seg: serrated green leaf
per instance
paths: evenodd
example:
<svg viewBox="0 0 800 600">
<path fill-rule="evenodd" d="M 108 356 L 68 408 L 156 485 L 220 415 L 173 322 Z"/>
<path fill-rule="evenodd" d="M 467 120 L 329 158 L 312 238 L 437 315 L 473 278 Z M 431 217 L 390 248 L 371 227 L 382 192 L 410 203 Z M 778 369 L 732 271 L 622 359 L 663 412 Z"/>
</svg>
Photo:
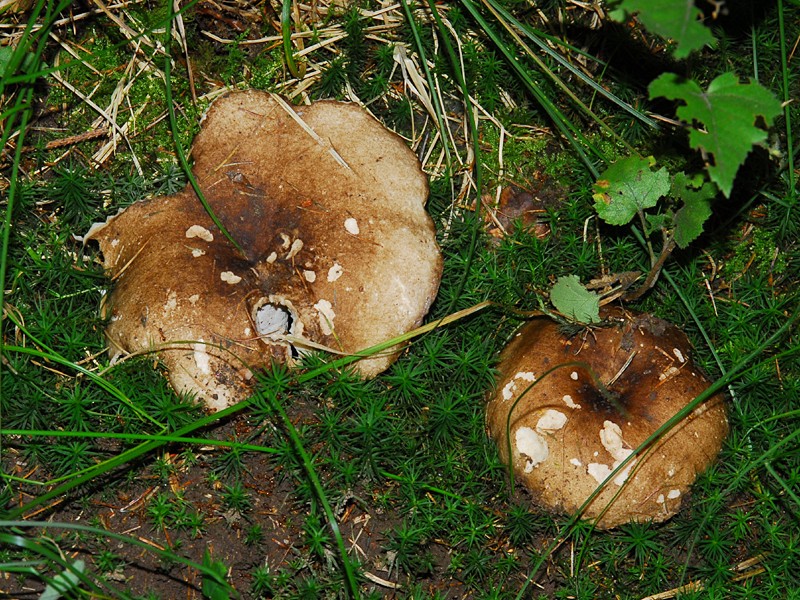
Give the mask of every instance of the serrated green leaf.
<svg viewBox="0 0 800 600">
<path fill-rule="evenodd" d="M 704 224 L 711 215 L 711 201 L 717 193 L 717 187 L 709 182 L 702 183 L 688 177 L 683 173 L 677 173 L 673 179 L 672 194 L 674 198 L 680 198 L 683 202 L 683 206 L 674 214 L 673 221 L 675 242 L 681 249 L 685 248 L 702 233 Z"/>
<path fill-rule="evenodd" d="M 613 225 L 623 225 L 629 223 L 639 211 L 655 206 L 660 198 L 669 192 L 670 187 L 669 174 L 664 167 L 655 172 L 650 169 L 655 162 L 652 157 L 642 158 L 633 156 L 618 160 L 602 173 L 594 186 L 595 209 L 600 217 L 606 222 Z"/>
<path fill-rule="evenodd" d="M 702 12 L 697 8 L 694 0 L 622 0 L 617 9 L 612 12 L 612 17 L 619 19 L 620 13 L 636 14 L 643 25 L 650 31 L 665 38 L 674 40 L 676 44 L 673 54 L 676 58 L 681 59 L 687 57 L 691 52 L 715 43 L 715 39 L 710 30 L 702 24 Z"/>
<path fill-rule="evenodd" d="M 564 315 L 579 322 L 586 323 L 596 323 L 600 321 L 599 314 L 599 296 L 595 293 L 588 290 L 581 284 L 579 278 L 573 275 L 559 277 L 551 290 L 550 297 L 553 306 Z"/>
<path fill-rule="evenodd" d="M 781 105 L 771 92 L 759 84 L 753 82 L 742 84 L 734 73 L 726 73 L 713 80 L 705 92 L 696 81 L 683 79 L 673 73 L 664 73 L 649 85 L 650 98 L 664 97 L 685 102 L 676 111 L 677 117 L 690 124 L 698 123 L 701 127 L 694 127 L 690 133 L 689 139 L 691 147 L 705 152 L 714 161 L 707 168 L 710 177 L 719 187 L 725 196 L 729 198 L 737 171 L 754 145 L 763 142 L 767 136 L 767 132 L 756 125 L 758 118 L 762 118 L 768 127 L 781 112 Z"/>
</svg>

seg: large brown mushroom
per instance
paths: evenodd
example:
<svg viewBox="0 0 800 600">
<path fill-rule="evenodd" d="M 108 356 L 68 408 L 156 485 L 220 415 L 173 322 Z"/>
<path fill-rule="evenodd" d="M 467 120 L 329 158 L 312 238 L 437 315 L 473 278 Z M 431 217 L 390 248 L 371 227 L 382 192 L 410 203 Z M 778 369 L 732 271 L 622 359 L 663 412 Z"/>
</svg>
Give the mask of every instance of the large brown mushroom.
<svg viewBox="0 0 800 600">
<path fill-rule="evenodd" d="M 428 183 L 412 150 L 357 105 L 327 101 L 293 109 L 281 99 L 258 91 L 230 93 L 211 104 L 193 145 L 194 173 L 215 214 L 243 251 L 238 251 L 212 222 L 191 187 L 175 195 L 136 203 L 90 230 L 85 239 L 99 241 L 105 268 L 115 282 L 106 307 L 111 355 L 158 350 L 175 390 L 197 394 L 215 411 L 247 396 L 253 371 L 275 361 L 290 362 L 308 349 L 323 348 L 350 354 L 405 333 L 419 325 L 438 291 L 442 265 L 433 225 L 424 208 Z M 358 361 L 356 370 L 368 378 L 390 366 L 400 348 Z"/>
<path fill-rule="evenodd" d="M 538 504 L 554 512 L 574 514 L 615 469 L 656 430 L 708 387 L 709 383 L 691 361 L 689 339 L 673 325 L 646 314 L 633 314 L 615 310 L 606 312 L 608 325 L 570 336 L 562 333 L 558 324 L 548 319 L 536 319 L 522 328 L 501 355 L 497 388 L 487 407 L 487 425 L 504 461 L 509 462 L 509 431 L 512 465 L 515 478 L 526 486 Z M 723 397 L 718 394 L 703 403 L 615 475 L 589 505 L 581 517 L 593 520 L 599 528 L 611 528 L 630 521 L 663 521 L 676 513 L 688 488 L 718 455 L 728 429 Z"/>
</svg>

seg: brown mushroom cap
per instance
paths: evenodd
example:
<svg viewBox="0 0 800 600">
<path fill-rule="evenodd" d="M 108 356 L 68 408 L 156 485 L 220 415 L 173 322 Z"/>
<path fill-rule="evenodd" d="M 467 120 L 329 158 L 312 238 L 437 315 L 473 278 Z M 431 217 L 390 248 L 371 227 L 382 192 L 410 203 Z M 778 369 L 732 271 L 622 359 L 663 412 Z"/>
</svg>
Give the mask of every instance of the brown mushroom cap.
<svg viewBox="0 0 800 600">
<path fill-rule="evenodd" d="M 107 271 L 116 283 L 105 308 L 111 319 L 107 329 L 112 354 L 158 349 L 176 390 L 194 392 L 216 411 L 247 396 L 251 371 L 275 361 L 290 362 L 299 353 L 321 345 L 343 353 L 356 352 L 409 331 L 420 324 L 437 292 L 442 266 L 433 224 L 424 207 L 428 194 L 427 180 L 414 153 L 397 137 L 356 105 L 327 101 L 293 109 L 267 93 L 234 91 L 212 103 L 192 147 L 195 176 L 215 214 L 245 252 L 241 255 L 212 222 L 190 186 L 176 195 L 136 203 L 104 223 L 95 225 L 85 238 L 98 240 Z M 391 365 L 398 349 L 358 361 L 356 368 L 363 376 L 373 376 Z"/>
<path fill-rule="evenodd" d="M 653 316 L 609 311 L 610 325 L 567 338 L 550 319 L 536 319 L 523 327 L 501 355 L 497 388 L 487 407 L 487 425 L 503 460 L 508 462 L 508 436 L 509 412 L 513 476 L 527 487 L 537 503 L 554 512 L 574 514 L 609 474 L 655 431 L 710 385 L 691 361 L 689 339 L 674 326 Z M 718 394 L 702 404 L 616 475 L 587 508 L 581 517 L 595 520 L 598 528 L 611 528 L 630 521 L 664 521 L 676 513 L 688 488 L 718 455 L 728 429 L 723 397 Z M 590 371 L 608 388 L 606 394 L 600 392 Z M 547 370 L 564 365 L 545 376 Z M 529 388 L 540 377 L 541 381 Z"/>
</svg>

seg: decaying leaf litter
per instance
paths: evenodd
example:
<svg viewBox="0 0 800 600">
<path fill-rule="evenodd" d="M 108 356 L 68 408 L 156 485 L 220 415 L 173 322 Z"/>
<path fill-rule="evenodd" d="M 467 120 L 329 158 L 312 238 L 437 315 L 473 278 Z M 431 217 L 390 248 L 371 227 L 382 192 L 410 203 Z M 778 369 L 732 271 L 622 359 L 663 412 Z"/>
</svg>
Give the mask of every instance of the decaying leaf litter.
<svg viewBox="0 0 800 600">
<path fill-rule="evenodd" d="M 427 89 L 425 78 L 419 65 L 418 58 L 411 52 L 397 50 L 395 54 L 399 66 L 398 73 L 403 73 L 403 86 L 405 93 L 417 98 L 420 104 L 418 108 L 419 119 L 413 119 L 412 123 L 416 128 L 412 133 L 409 140 L 411 147 L 417 151 L 424 150 L 424 163 L 428 172 L 434 175 L 444 170 L 447 160 L 455 157 L 464 167 L 460 181 L 456 180 L 453 184 L 455 201 L 450 211 L 444 212 L 449 217 L 440 223 L 446 237 L 449 230 L 448 225 L 462 218 L 465 210 L 472 210 L 465 200 L 474 190 L 474 182 L 470 176 L 471 171 L 469 168 L 472 157 L 468 154 L 463 160 L 458 152 L 447 152 L 435 144 L 443 139 L 435 129 L 436 121 L 428 108 L 432 94 L 442 94 L 438 89 L 432 90 Z M 335 49 L 336 43 L 345 38 L 340 29 L 336 34 L 333 28 L 327 43 L 321 42 L 319 46 L 306 48 L 303 55 L 309 57 L 304 78 L 286 81 L 281 91 L 290 98 L 308 98 L 316 80 L 321 74 L 326 61 L 314 63 L 312 59 L 317 51 Z M 387 568 L 379 572 L 387 577 L 376 576 L 374 571 L 367 571 L 372 576 L 366 578 L 379 587 L 375 589 L 393 590 L 402 585 L 399 579 L 395 582 L 390 580 L 392 575 L 400 577 L 400 565 L 392 563 L 393 551 L 385 551 L 385 544 L 379 544 L 373 550 L 384 553 L 384 562 L 377 561 L 374 566 Z M 379 37 L 388 34 L 402 22 L 402 17 L 398 11 L 398 7 L 391 7 L 372 14 L 367 13 L 365 16 L 374 20 L 383 20 L 385 24 L 376 26 L 375 29 L 368 28 L 368 35 L 378 36 L 381 41 L 390 42 Z M 454 137 L 465 135 L 470 129 L 464 125 L 465 111 L 461 110 L 453 116 L 448 116 L 448 121 L 453 123 L 453 127 L 448 129 L 445 137 L 455 141 L 451 148 L 461 148 L 465 141 Z M 120 108 L 124 106 L 124 88 L 118 100 L 115 100 L 115 106 L 103 110 L 105 114 L 102 118 L 109 123 L 113 121 Z M 108 157 L 99 162 L 111 160 L 114 144 L 126 139 L 122 136 L 129 130 L 112 123 L 109 130 L 121 136 L 115 142 L 113 138 L 109 141 L 111 150 L 105 150 Z M 478 107 L 474 110 L 478 118 L 491 118 L 488 112 Z M 180 488 L 181 475 L 176 475 L 171 482 L 174 491 Z M 368 512 L 355 517 L 356 522 L 363 524 L 372 513 Z M 353 534 L 357 540 L 369 529 L 363 526 L 358 533 Z M 276 36 L 271 39 L 265 39 L 258 43 L 274 43 L 280 39 Z M 142 496 L 144 502 L 151 498 L 147 489 Z M 310 402 L 307 408 L 309 415 L 315 410 Z M 158 69 L 158 59 L 148 69 Z M 307 33 L 294 36 L 297 40 L 307 36 Z M 162 528 L 163 534 L 169 538 L 168 529 Z M 130 500 L 136 506 L 139 499 L 135 497 Z M 185 39 L 181 39 L 183 47 L 188 48 Z M 469 140 L 466 140 L 466 148 L 470 148 Z M 497 194 L 501 193 L 501 186 L 497 187 Z M 115 7 L 109 7 L 107 11 L 114 11 Z M 134 165 L 141 164 L 134 158 Z M 234 524 L 236 518 L 234 513 L 232 516 Z M 309 10 L 307 14 L 312 14 L 314 10 Z M 500 125 L 501 132 L 506 130 Z M 153 46 L 159 46 L 157 40 Z M 499 163 L 502 165 L 502 154 Z M 351 509 L 352 513 L 359 509 Z M 350 100 L 356 99 L 351 95 Z M 276 489 L 280 489 L 279 482 Z M 299 534 L 299 530 L 294 533 Z"/>
</svg>

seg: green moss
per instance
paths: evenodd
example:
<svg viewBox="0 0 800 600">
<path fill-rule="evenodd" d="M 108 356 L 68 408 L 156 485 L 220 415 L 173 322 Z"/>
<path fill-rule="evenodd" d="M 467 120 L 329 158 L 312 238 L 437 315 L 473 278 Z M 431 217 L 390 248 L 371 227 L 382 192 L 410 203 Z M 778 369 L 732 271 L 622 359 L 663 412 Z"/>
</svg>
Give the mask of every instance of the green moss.
<svg viewBox="0 0 800 600">
<path fill-rule="evenodd" d="M 768 273 L 774 276 L 785 275 L 787 264 L 785 256 L 780 250 L 776 238 L 776 232 L 771 229 L 756 227 L 752 232 L 748 239 L 736 244 L 733 249 L 732 255 L 728 258 L 723 267 L 723 272 L 727 278 L 737 278 L 750 269 L 757 273 Z"/>
<path fill-rule="evenodd" d="M 248 80 L 248 84 L 255 89 L 271 91 L 275 89 L 276 85 L 280 78 L 283 68 L 283 57 L 280 50 L 276 49 L 269 52 L 259 53 L 253 61 L 249 68 L 250 74 Z"/>
</svg>

